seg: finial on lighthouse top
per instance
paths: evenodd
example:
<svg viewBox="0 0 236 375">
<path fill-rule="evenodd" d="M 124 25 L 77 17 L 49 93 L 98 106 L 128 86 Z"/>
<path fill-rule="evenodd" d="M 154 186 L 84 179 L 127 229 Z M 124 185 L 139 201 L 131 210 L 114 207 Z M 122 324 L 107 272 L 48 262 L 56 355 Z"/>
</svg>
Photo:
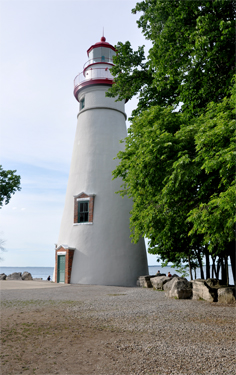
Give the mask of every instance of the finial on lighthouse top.
<svg viewBox="0 0 236 375">
<path fill-rule="evenodd" d="M 101 42 L 105 42 L 106 40 L 106 38 L 104 36 L 104 26 L 103 29 L 103 34 L 101 38 Z"/>
</svg>

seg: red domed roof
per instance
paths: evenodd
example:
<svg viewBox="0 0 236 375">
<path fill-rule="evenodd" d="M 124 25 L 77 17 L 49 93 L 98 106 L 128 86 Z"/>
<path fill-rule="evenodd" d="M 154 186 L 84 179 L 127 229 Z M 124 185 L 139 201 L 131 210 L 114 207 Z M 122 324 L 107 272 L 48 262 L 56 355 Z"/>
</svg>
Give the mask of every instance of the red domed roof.
<svg viewBox="0 0 236 375">
<path fill-rule="evenodd" d="M 87 51 L 87 55 L 89 55 L 89 53 L 92 49 L 100 47 L 103 47 L 113 49 L 111 50 L 116 51 L 115 47 L 110 44 L 107 41 L 106 43 L 106 39 L 103 35 L 100 40 L 100 42 L 98 42 L 91 46 Z"/>
</svg>

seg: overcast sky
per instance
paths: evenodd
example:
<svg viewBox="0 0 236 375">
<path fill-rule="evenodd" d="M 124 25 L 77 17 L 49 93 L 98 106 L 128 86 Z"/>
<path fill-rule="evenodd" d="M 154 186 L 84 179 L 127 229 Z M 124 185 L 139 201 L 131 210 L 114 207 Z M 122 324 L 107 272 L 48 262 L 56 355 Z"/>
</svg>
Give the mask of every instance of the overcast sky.
<svg viewBox="0 0 236 375">
<path fill-rule="evenodd" d="M 0 153 L 3 169 L 16 169 L 21 178 L 22 190 L 14 195 L 9 204 L 1 208 L 0 238 L 4 239 L 6 251 L 0 255 L 3 259 L 1 266 L 54 266 L 54 245 L 57 241 L 64 203 L 77 119 L 78 104 L 73 95 L 73 81 L 87 60 L 86 52 L 89 47 L 100 40 L 103 30 L 107 41 L 113 45 L 120 41 L 124 42 L 129 40 L 135 49 L 140 45 L 147 44 L 136 24 L 139 15 L 132 15 L 131 10 L 137 2 L 132 0 L 93 0 L 58 1 L 54 0 L 40 1 L 0 0 L 0 36 L 1 40 L 0 53 L 1 100 L 0 121 L 1 126 L 0 141 Z M 133 100 L 126 105 L 126 111 L 129 116 L 137 101 Z M 149 264 L 156 264 L 156 256 L 148 256 Z"/>
</svg>

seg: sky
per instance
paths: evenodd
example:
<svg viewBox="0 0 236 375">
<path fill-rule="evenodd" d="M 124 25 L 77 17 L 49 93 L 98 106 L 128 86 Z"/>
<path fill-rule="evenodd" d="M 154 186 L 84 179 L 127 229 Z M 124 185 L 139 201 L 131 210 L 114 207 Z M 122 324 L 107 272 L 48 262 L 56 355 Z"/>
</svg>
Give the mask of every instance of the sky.
<svg viewBox="0 0 236 375">
<path fill-rule="evenodd" d="M 11 202 L 0 210 L 0 238 L 4 240 L 5 252 L 1 253 L 1 266 L 32 266 L 47 267 L 54 266 L 54 247 L 58 237 L 63 210 L 77 120 L 78 104 L 73 95 L 73 81 L 87 60 L 86 52 L 89 47 L 100 40 L 104 30 L 106 41 L 113 45 L 129 40 L 135 50 L 140 45 L 146 45 L 146 52 L 149 47 L 136 23 L 138 16 L 130 13 L 136 2 L 132 0 L 80 0 L 14 0 L 0 0 L 0 82 L 1 86 L 0 109 L 0 163 L 4 169 L 16 170 L 21 177 L 21 191 L 12 196 Z M 129 117 L 138 100 L 134 99 L 126 104 L 126 112 Z M 156 256 L 148 255 L 148 265 L 156 265 Z"/>
</svg>

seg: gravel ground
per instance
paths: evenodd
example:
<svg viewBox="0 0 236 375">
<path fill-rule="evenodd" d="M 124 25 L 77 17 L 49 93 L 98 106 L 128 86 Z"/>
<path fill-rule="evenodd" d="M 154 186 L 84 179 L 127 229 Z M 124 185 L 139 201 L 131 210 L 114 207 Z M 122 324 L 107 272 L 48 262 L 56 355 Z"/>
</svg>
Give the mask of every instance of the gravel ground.
<svg viewBox="0 0 236 375">
<path fill-rule="evenodd" d="M 193 375 L 200 374 L 223 375 L 236 374 L 235 349 L 235 305 L 225 305 L 200 301 L 168 299 L 163 292 L 150 289 L 98 286 L 73 285 L 49 288 L 47 283 L 47 288 L 29 289 L 14 289 L 1 291 L 2 365 L 2 374 L 38 374 L 83 375 L 87 374 L 108 375 L 159 375 Z"/>
</svg>

